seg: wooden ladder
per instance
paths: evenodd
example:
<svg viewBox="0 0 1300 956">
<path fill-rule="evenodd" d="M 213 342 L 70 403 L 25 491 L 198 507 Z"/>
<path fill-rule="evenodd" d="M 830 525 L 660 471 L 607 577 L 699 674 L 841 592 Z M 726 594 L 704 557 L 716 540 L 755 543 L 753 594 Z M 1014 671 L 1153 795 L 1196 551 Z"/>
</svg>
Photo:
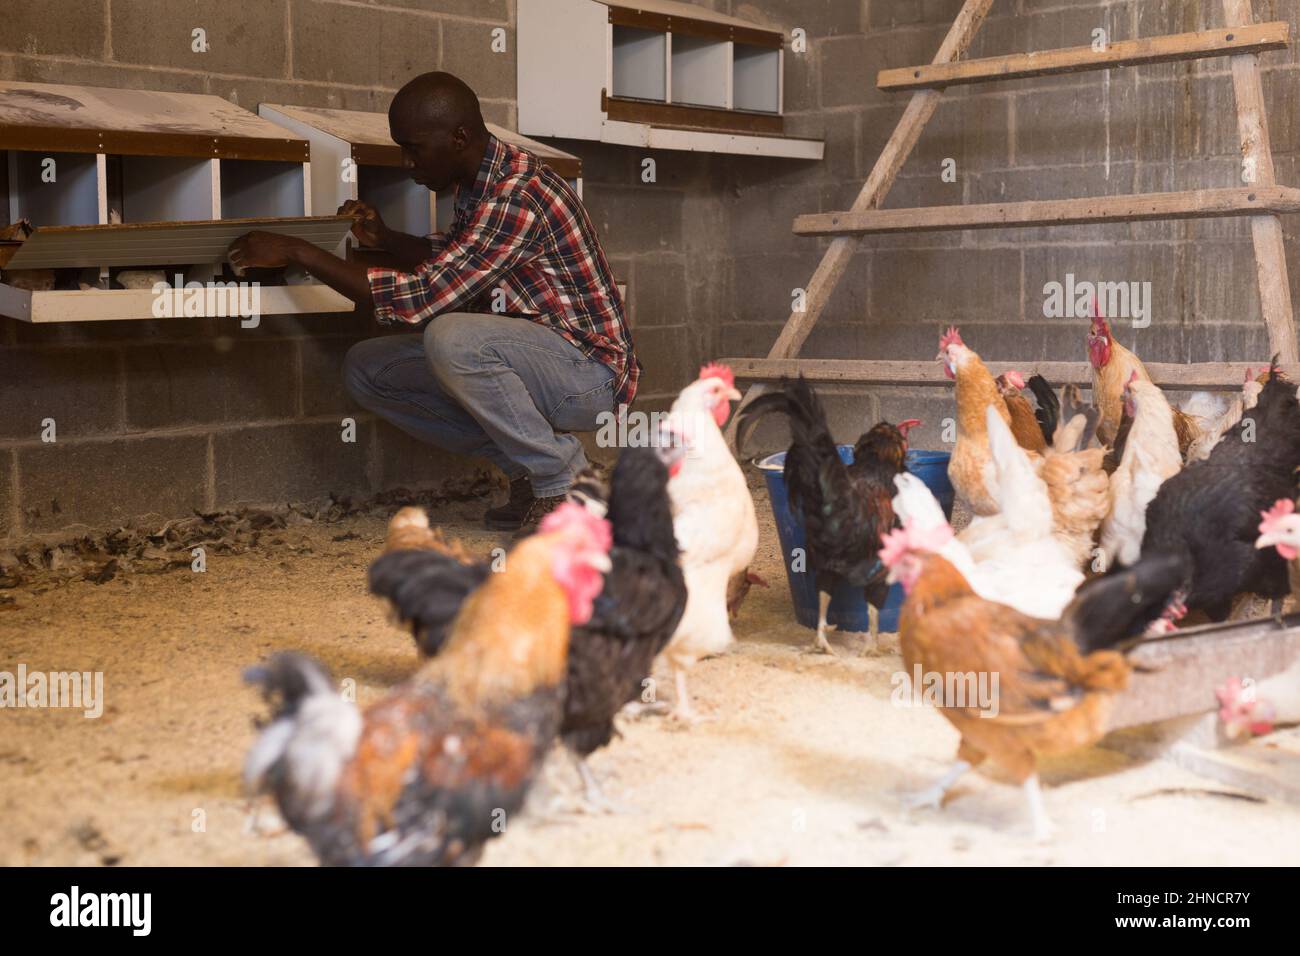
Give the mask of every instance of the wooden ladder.
<svg viewBox="0 0 1300 956">
<path fill-rule="evenodd" d="M 935 362 L 862 360 L 799 360 L 797 356 L 846 271 L 862 237 L 870 234 L 1241 216 L 1250 217 L 1262 311 L 1273 352 L 1294 376 L 1299 364 L 1280 214 L 1300 212 L 1300 190 L 1276 184 L 1257 54 L 1287 47 L 1290 29 L 1286 21 L 1254 25 L 1250 0 L 1224 0 L 1224 28 L 1113 43 L 1100 50 L 1084 47 L 962 61 L 994 0 L 967 0 L 930 65 L 880 71 L 877 87 L 887 90 L 914 90 L 909 104 L 850 210 L 796 217 L 795 234 L 834 236 L 806 289 L 804 310 L 792 312 L 766 358 L 726 358 L 738 377 L 752 382 L 741 405 L 763 391 L 764 383 L 801 373 L 813 381 L 881 385 L 949 385 Z M 948 86 L 1222 56 L 1230 56 L 1243 164 L 1243 187 L 1107 197 L 881 210 L 880 206 Z M 1146 366 L 1156 383 L 1176 388 L 1239 388 L 1247 366 L 1243 363 L 1152 364 Z M 1035 365 L 1051 382 L 1090 385 L 1087 362 L 1044 362 Z M 994 375 L 1012 366 L 989 362 Z"/>
</svg>

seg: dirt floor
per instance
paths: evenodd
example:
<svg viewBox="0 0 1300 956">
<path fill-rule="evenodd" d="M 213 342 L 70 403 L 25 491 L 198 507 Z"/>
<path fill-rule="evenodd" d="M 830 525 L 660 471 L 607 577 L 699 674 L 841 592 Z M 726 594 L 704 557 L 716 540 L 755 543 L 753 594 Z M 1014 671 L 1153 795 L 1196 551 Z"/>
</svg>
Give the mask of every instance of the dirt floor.
<svg viewBox="0 0 1300 956">
<path fill-rule="evenodd" d="M 711 719 L 686 729 L 655 717 L 624 723 L 621 736 L 591 764 L 624 811 L 616 815 L 521 816 L 487 849 L 485 864 L 868 864 L 1086 864 L 1296 864 L 1300 859 L 1295 839 L 1300 807 L 1248 799 L 1164 761 L 1138 762 L 1100 746 L 1044 766 L 1045 800 L 1060 832 L 1049 846 L 1032 842 L 1022 793 L 992 773 L 974 773 L 955 788 L 943 810 L 905 811 L 899 794 L 926 786 L 947 767 L 957 735 L 936 712 L 891 705 L 891 675 L 901 666 L 895 642 L 871 655 L 854 636 L 835 637 L 843 656 L 832 658 L 803 653 L 811 632 L 794 625 L 767 503 L 759 492 L 758 511 L 765 519 L 758 569 L 773 586 L 751 592 L 732 653 L 698 665 L 691 679 L 698 705 Z M 298 836 L 250 833 L 238 773 L 263 704 L 240 680 L 241 668 L 280 648 L 302 649 L 322 659 L 338 678 L 353 678 L 361 704 L 373 701 L 417 667 L 412 642 L 365 591 L 365 569 L 383 542 L 383 512 L 294 524 L 242 554 L 211 554 L 201 575 L 182 565 L 160 573 L 117 573 L 103 583 L 27 584 L 0 593 L 0 670 L 104 672 L 106 705 L 99 720 L 59 710 L 4 710 L 0 717 L 0 864 L 310 865 L 313 857 Z M 462 501 L 440 508 L 432 518 L 484 550 L 503 539 L 477 530 L 483 501 Z M 568 783 L 562 766 L 550 767 L 556 788 Z"/>
</svg>

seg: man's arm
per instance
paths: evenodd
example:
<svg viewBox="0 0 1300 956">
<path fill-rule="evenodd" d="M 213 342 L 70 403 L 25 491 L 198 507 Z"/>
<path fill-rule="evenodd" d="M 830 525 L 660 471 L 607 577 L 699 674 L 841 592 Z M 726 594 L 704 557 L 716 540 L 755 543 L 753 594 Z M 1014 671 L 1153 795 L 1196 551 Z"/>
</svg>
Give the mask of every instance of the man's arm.
<svg viewBox="0 0 1300 956">
<path fill-rule="evenodd" d="M 230 247 L 229 259 L 237 269 L 252 268 L 283 268 L 293 263 L 357 304 L 369 307 L 372 303 L 366 265 L 346 261 L 300 238 L 262 231 L 253 231 L 237 239 Z"/>
<path fill-rule="evenodd" d="M 386 261 L 371 261 L 370 265 L 382 265 L 412 273 L 420 264 L 433 256 L 436 251 L 428 238 L 408 234 L 388 228 L 372 205 L 360 200 L 348 200 L 338 210 L 338 215 L 352 215 L 355 221 L 350 232 L 358 239 L 359 247 L 372 255 L 373 259 Z"/>
</svg>

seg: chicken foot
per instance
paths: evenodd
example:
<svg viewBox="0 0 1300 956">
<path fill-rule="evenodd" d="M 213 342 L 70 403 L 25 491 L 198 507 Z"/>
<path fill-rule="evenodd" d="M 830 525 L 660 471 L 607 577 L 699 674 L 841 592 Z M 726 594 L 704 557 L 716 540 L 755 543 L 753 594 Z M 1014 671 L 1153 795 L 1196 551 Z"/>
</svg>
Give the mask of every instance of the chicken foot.
<svg viewBox="0 0 1300 956">
<path fill-rule="evenodd" d="M 958 759 L 938 782 L 923 790 L 903 796 L 903 804 L 910 809 L 930 808 L 941 809 L 943 799 L 950 788 L 968 771 L 972 768 L 972 764 L 964 759 Z"/>
</svg>

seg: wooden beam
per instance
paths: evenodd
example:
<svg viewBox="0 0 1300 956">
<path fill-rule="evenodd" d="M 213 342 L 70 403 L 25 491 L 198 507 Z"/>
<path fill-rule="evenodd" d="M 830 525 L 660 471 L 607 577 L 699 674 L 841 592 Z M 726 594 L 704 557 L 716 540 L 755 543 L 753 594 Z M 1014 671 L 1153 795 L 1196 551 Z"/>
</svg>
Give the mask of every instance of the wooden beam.
<svg viewBox="0 0 1300 956">
<path fill-rule="evenodd" d="M 1300 212 L 1300 189 L 1276 186 L 1250 188 L 1246 187 L 1009 203 L 955 205 L 801 215 L 796 218 L 793 229 L 797 235 L 856 235 L 998 228 L 1015 228 L 1080 224 L 1223 217 Z"/>
<path fill-rule="evenodd" d="M 805 289 L 804 310 L 791 312 L 777 340 L 769 351 L 769 358 L 778 359 L 797 355 L 826 307 L 832 293 L 846 271 L 859 245 L 859 238 L 844 236 L 832 241 Z M 932 89 L 915 92 L 852 207 L 855 212 L 879 207 L 940 102 L 941 93 Z M 935 56 L 933 63 L 947 63 L 958 59 L 968 49 L 991 7 L 993 0 L 966 0 Z M 741 408 L 761 392 L 761 386 L 753 386 L 743 397 Z M 728 440 L 734 439 L 736 416 L 727 427 Z"/>
<path fill-rule="evenodd" d="M 1280 354 L 1284 362 L 1300 362 L 1300 355 L 1294 323 L 1281 221 L 1274 214 L 1252 218 L 1251 225 L 1262 311 L 1268 330 L 1272 350 Z M 1231 65 L 1243 166 L 1243 180 L 1256 187 L 1270 187 L 1276 183 L 1262 83 L 1257 56 L 1252 53 L 1232 57 Z M 1230 28 L 1242 28 L 1253 20 L 1250 0 L 1224 0 L 1225 22 Z"/>
<path fill-rule="evenodd" d="M 861 360 L 722 358 L 720 362 L 731 367 L 737 379 L 753 382 L 773 382 L 802 373 L 813 384 L 850 384 L 894 386 L 952 387 L 952 380 L 945 377 L 938 361 L 910 360 Z M 1266 356 L 1254 364 L 1244 362 L 1180 364 L 1168 363 L 1144 363 L 1155 384 L 1173 390 L 1200 390 L 1233 391 L 1240 389 L 1248 369 L 1257 373 L 1269 362 Z M 1071 383 L 1087 389 L 1091 384 L 1091 370 L 1088 362 L 1026 361 L 1014 362 L 984 360 L 993 376 L 1014 369 L 1026 376 L 1040 374 L 1056 387 Z M 1283 364 L 1282 371 L 1289 377 L 1300 383 L 1300 364 Z M 1082 347 L 1086 325 L 1081 324 L 1076 330 Z M 1063 334 L 1068 335 L 1071 327 L 1064 327 Z M 936 348 L 939 331 L 936 325 Z"/>
<path fill-rule="evenodd" d="M 1115 42 L 1099 51 L 1090 46 L 1034 52 L 940 64 L 883 70 L 878 73 L 877 87 L 888 91 L 940 89 L 950 86 L 1080 72 L 1146 64 L 1263 52 L 1287 48 L 1289 41 L 1289 24 L 1284 20 L 1256 25 L 1240 26 Z"/>
</svg>

